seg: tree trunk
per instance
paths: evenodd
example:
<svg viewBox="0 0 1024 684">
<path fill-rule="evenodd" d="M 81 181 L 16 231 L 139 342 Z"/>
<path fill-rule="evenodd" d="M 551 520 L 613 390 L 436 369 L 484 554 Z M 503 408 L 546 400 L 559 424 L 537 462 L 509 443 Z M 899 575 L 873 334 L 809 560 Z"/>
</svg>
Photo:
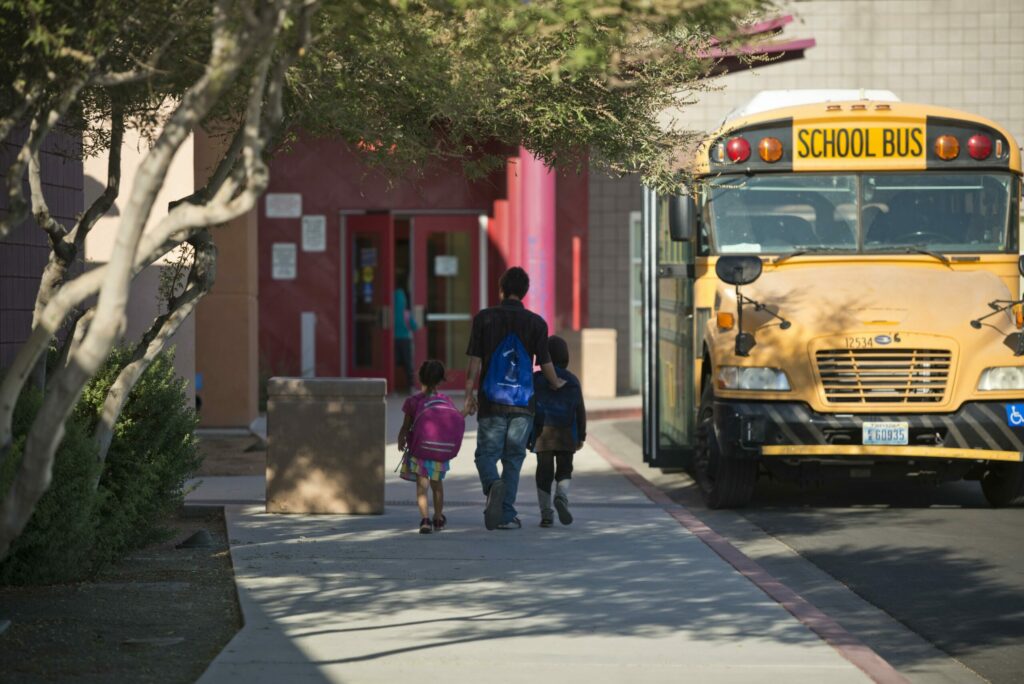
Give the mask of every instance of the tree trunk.
<svg viewBox="0 0 1024 684">
<path fill-rule="evenodd" d="M 58 369 L 66 366 L 69 358 L 71 358 L 76 351 L 82 340 L 92 319 L 94 312 L 93 308 L 79 309 L 69 317 L 65 340 L 61 347 L 57 364 Z"/>
<path fill-rule="evenodd" d="M 24 529 L 39 499 L 50 484 L 54 454 L 63 436 L 64 425 L 85 385 L 97 372 L 124 328 L 124 313 L 142 232 L 174 154 L 194 128 L 209 112 L 234 81 L 247 58 L 256 46 L 272 49 L 282 18 L 279 6 L 269 11 L 262 7 L 247 16 L 250 27 L 232 32 L 237 23 L 230 15 L 231 0 L 219 0 L 214 7 L 213 38 L 210 60 L 205 73 L 184 95 L 154 145 L 141 164 L 129 199 L 125 207 L 110 260 L 106 267 L 93 321 L 75 353 L 52 380 L 27 438 L 22 462 L 0 510 L 0 560 L 6 557 L 11 543 Z M 32 337 L 44 336 L 47 345 L 46 325 L 39 325 Z M 9 400 L 0 390 L 0 403 Z M 56 300 L 67 289 L 70 283 L 58 293 Z"/>
</svg>

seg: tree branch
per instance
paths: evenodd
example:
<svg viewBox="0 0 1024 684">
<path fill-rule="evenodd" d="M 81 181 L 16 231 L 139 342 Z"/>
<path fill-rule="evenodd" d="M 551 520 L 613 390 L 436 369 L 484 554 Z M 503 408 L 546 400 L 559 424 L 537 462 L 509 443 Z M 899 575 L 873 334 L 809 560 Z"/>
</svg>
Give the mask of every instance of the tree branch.
<svg viewBox="0 0 1024 684">
<path fill-rule="evenodd" d="M 33 313 L 33 328 L 38 325 L 43 312 L 57 290 L 62 287 L 68 270 L 82 252 L 86 237 L 98 219 L 110 209 L 119 192 L 121 168 L 121 151 L 124 129 L 124 110 L 115 104 L 110 115 L 112 128 L 108 164 L 108 178 L 105 190 L 79 219 L 75 227 L 54 243 L 54 233 L 49 231 L 53 248 L 41 278 Z M 35 174 L 30 167 L 30 177 L 34 210 L 38 221 L 50 218 L 43 196 L 37 167 Z M 40 218 L 40 206 L 45 210 L 45 218 Z"/>
<path fill-rule="evenodd" d="M 28 207 L 23 195 L 22 183 L 26 167 L 38 152 L 44 139 L 52 128 L 64 115 L 88 81 L 90 74 L 83 74 L 74 80 L 60 98 L 56 106 L 48 111 L 44 108 L 34 119 L 30 132 L 18 155 L 9 168 L 6 179 L 8 196 L 8 214 L 0 219 L 0 241 L 10 233 L 11 229 L 25 219 Z"/>
<path fill-rule="evenodd" d="M 67 230 L 54 219 L 51 214 L 43 192 L 41 173 L 40 154 L 37 149 L 31 156 L 28 171 L 32 211 L 38 226 L 48 235 L 52 249 L 56 252 L 60 250 L 64 238 L 67 234 Z M 33 121 L 32 130 L 34 136 L 37 122 Z"/>
<path fill-rule="evenodd" d="M 192 193 L 171 203 L 171 210 L 182 203 L 197 204 L 206 204 L 220 188 L 233 169 L 240 155 L 245 139 L 244 125 L 240 125 L 235 131 L 228 149 L 205 185 Z"/>
<path fill-rule="evenodd" d="M 123 108 L 114 103 L 111 110 L 111 136 L 108 156 L 107 183 L 103 193 L 97 197 L 83 215 L 73 231 L 76 250 L 80 253 L 89 232 L 98 220 L 108 212 L 119 195 L 121 175 L 121 166 L 123 139 L 125 127 L 125 114 Z"/>
<path fill-rule="evenodd" d="M 147 80 L 155 76 L 167 72 L 157 69 L 157 65 L 161 57 L 168 47 L 172 44 L 179 34 L 179 30 L 172 30 L 162 43 L 156 46 L 145 60 L 141 61 L 137 58 L 131 59 L 138 65 L 137 69 L 119 72 L 110 72 L 99 75 L 92 80 L 94 84 L 103 87 L 111 88 Z"/>
<path fill-rule="evenodd" d="M 101 465 L 105 462 L 114 434 L 114 427 L 132 390 L 143 374 L 198 303 L 212 289 L 216 272 L 216 249 L 211 236 L 207 230 L 201 230 L 188 241 L 195 251 L 185 290 L 179 295 L 169 298 L 168 312 L 157 317 L 134 349 L 130 361 L 118 374 L 107 393 L 94 434 L 99 449 L 98 460 Z M 93 486 L 99 484 L 99 474 Z"/>
<path fill-rule="evenodd" d="M 29 109 L 33 107 L 43 91 L 43 85 L 36 83 L 25 95 L 21 103 L 9 114 L 0 119 L 0 141 L 6 140 L 11 131 L 14 127 L 22 118 Z"/>
</svg>

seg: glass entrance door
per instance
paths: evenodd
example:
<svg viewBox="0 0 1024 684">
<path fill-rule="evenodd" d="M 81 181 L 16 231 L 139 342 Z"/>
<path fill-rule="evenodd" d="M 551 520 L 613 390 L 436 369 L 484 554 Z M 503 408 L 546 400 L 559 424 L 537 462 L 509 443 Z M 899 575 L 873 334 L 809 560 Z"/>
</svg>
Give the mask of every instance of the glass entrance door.
<svg viewBox="0 0 1024 684">
<path fill-rule="evenodd" d="M 474 215 L 416 216 L 412 220 L 413 311 L 422 327 L 415 333 L 415 368 L 428 358 L 441 360 L 448 370 L 446 389 L 463 389 L 465 385 L 466 354 L 473 316 L 479 308 L 479 219 Z"/>
<path fill-rule="evenodd" d="M 347 370 L 350 377 L 364 377 L 385 378 L 391 392 L 394 377 L 393 302 L 393 258 L 394 230 L 392 216 L 385 214 L 351 216 L 346 217 L 346 239 L 345 272 L 348 320 Z"/>
</svg>

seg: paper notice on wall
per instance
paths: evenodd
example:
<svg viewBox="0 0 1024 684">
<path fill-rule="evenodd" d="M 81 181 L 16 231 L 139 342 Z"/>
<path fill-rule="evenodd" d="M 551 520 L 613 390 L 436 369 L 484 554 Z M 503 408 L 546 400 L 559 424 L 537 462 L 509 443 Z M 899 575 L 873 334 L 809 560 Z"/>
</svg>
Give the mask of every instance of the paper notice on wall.
<svg viewBox="0 0 1024 684">
<path fill-rule="evenodd" d="M 362 267 L 373 267 L 377 266 L 377 249 L 372 247 L 370 248 L 361 248 L 359 258 L 359 265 Z"/>
<path fill-rule="evenodd" d="M 302 250 L 306 252 L 322 252 L 326 251 L 326 217 L 322 215 L 308 215 L 302 217 Z"/>
<path fill-rule="evenodd" d="M 272 246 L 272 280 L 294 280 L 297 275 L 297 247 L 295 243 L 274 243 Z"/>
<path fill-rule="evenodd" d="M 267 218 L 298 218 L 302 216 L 302 195 L 298 193 L 267 193 L 265 197 L 265 212 Z"/>
<path fill-rule="evenodd" d="M 454 277 L 458 275 L 458 257 L 454 255 L 436 255 L 434 262 L 434 275 L 438 277 Z"/>
</svg>

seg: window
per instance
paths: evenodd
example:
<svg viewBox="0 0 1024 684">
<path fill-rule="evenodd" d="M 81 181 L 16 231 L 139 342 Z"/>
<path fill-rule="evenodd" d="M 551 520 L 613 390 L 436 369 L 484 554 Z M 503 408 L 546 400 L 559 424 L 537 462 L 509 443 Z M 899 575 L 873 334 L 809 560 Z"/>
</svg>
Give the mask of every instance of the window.
<svg viewBox="0 0 1024 684">
<path fill-rule="evenodd" d="M 919 247 L 952 252 L 1001 252 L 1009 249 L 1009 211 L 1013 177 L 1009 174 L 922 172 L 916 173 L 810 174 L 780 174 L 753 176 L 724 176 L 706 181 L 706 214 L 710 222 L 707 238 L 716 253 L 772 254 L 799 250 L 832 252 L 887 251 L 904 247 Z"/>
</svg>

